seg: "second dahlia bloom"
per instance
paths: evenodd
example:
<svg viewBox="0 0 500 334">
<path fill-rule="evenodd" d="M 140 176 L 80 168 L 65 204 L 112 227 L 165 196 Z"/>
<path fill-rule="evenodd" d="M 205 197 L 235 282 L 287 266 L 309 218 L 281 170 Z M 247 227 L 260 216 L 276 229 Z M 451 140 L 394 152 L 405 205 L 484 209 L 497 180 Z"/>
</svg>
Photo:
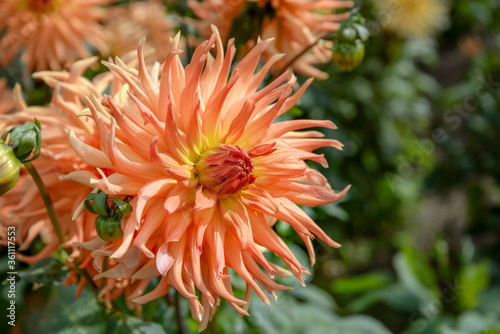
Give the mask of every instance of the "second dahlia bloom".
<svg viewBox="0 0 500 334">
<path fill-rule="evenodd" d="M 36 117 L 40 122 L 42 129 L 42 146 L 41 155 L 32 162 L 40 174 L 53 202 L 61 227 L 61 232 L 65 240 L 64 247 L 71 251 L 66 265 L 73 268 L 77 259 L 81 268 L 87 270 L 100 290 L 100 298 L 111 308 L 111 301 L 124 293 L 126 297 L 132 298 L 142 294 L 150 280 L 136 279 L 133 283 L 130 277 L 103 280 L 98 276 L 103 264 L 103 256 L 113 252 L 113 244 L 108 245 L 107 249 L 103 248 L 100 254 L 93 254 L 95 262 L 88 251 L 79 247 L 71 247 L 72 243 L 83 244 L 95 239 L 97 235 L 95 224 L 96 215 L 86 211 L 73 221 L 73 213 L 88 194 L 88 185 L 79 184 L 72 181 L 60 179 L 63 175 L 77 170 L 98 179 L 97 171 L 87 163 L 92 163 L 92 157 L 85 155 L 81 159 L 71 148 L 71 141 L 85 142 L 90 148 L 99 145 L 94 122 L 86 117 L 77 117 L 84 108 L 83 100 L 85 96 L 101 96 L 103 91 L 114 94 L 122 88 L 123 82 L 112 81 L 113 77 L 108 73 L 97 77 L 91 81 L 83 77 L 83 73 L 97 62 L 97 57 L 76 61 L 68 71 L 47 71 L 35 73 L 34 77 L 41 80 L 54 89 L 51 103 L 48 107 L 34 106 L 27 106 L 18 87 L 14 90 L 13 101 L 15 112 L 0 115 L 0 135 L 14 126 L 30 121 Z M 31 177 L 23 168 L 16 186 L 11 190 L 0 197 L 0 245 L 7 245 L 7 227 L 15 227 L 17 248 L 16 259 L 31 264 L 51 256 L 60 246 L 46 210 L 43 200 Z M 26 256 L 25 252 L 38 238 L 44 245 L 36 254 Z M 112 271 L 126 271 L 120 261 L 110 260 L 108 267 Z M 146 256 L 137 256 L 138 252 L 132 249 L 127 254 L 135 257 L 138 264 L 147 260 Z M 77 282 L 77 275 L 73 270 L 63 284 L 73 284 Z M 82 278 L 79 282 L 78 294 L 86 284 L 86 279 Z M 105 281 L 107 286 L 101 286 Z"/>
<path fill-rule="evenodd" d="M 340 28 L 341 21 L 349 18 L 349 13 L 336 14 L 335 10 L 350 8 L 355 4 L 351 1 L 335 0 L 325 0 L 321 1 L 311 0 L 205 0 L 201 2 L 193 0 L 187 2 L 195 14 L 200 20 L 193 22 L 202 36 L 208 37 L 210 23 L 220 27 L 223 40 L 228 38 L 231 29 L 240 33 L 240 28 L 232 26 L 234 21 L 239 15 L 259 15 L 265 13 L 264 17 L 254 18 L 256 23 L 262 21 L 262 26 L 254 28 L 255 36 L 247 36 L 252 39 L 245 45 L 253 46 L 258 36 L 265 39 L 275 38 L 263 55 L 267 59 L 277 54 L 283 54 L 283 58 L 275 64 L 274 72 L 285 71 L 287 66 L 291 66 L 295 72 L 320 79 L 326 79 L 328 74 L 319 70 L 314 66 L 329 62 L 332 54 L 319 43 L 319 39 L 335 32 Z M 260 7 L 259 14 L 255 14 L 250 11 L 242 14 L 243 9 L 251 3 L 256 3 Z M 250 27 L 244 27 L 247 31 Z"/>
<path fill-rule="evenodd" d="M 150 0 L 146 1 L 133 2 L 126 6 L 116 6 L 109 10 L 109 14 L 106 22 L 106 27 L 110 33 L 110 47 L 112 55 L 121 57 L 130 51 L 135 51 L 140 39 L 145 36 L 146 38 L 146 49 L 154 48 L 155 52 L 155 56 L 156 60 L 161 61 L 165 60 L 169 50 L 169 44 L 170 38 L 174 36 L 173 29 L 175 24 L 166 19 L 167 11 L 160 1 Z"/>
<path fill-rule="evenodd" d="M 328 236 L 302 211 L 298 205 L 314 206 L 338 201 L 348 190 L 335 194 L 321 174 L 307 165 L 306 160 L 315 161 L 326 167 L 326 158 L 310 151 L 327 146 L 341 149 L 339 141 L 321 138 L 321 132 L 297 130 L 313 127 L 336 128 L 331 121 L 300 120 L 272 123 L 293 106 L 309 84 L 311 79 L 292 96 L 292 89 L 297 79 L 287 72 L 263 88 L 262 82 L 277 58 L 273 58 L 256 71 L 260 57 L 273 41 L 267 40 L 259 43 L 230 71 L 235 51 L 231 40 L 225 54 L 219 32 L 214 29 L 213 35 L 196 49 L 190 63 L 185 68 L 179 60 L 178 38 L 173 40 L 170 52 L 159 74 L 158 65 L 149 70 L 145 66 L 142 46 L 138 51 L 140 65 L 138 71 L 128 67 L 118 60 L 107 65 L 113 73 L 127 83 L 129 88 L 129 101 L 119 101 L 110 96 L 101 101 L 94 99 L 89 106 L 100 136 L 100 148 L 92 148 L 82 143 L 73 142 L 73 147 L 80 156 L 92 157 L 94 167 L 106 170 L 97 186 L 106 192 L 112 188 L 115 194 L 132 196 L 133 213 L 122 221 L 123 239 L 110 244 L 98 238 L 83 246 L 95 254 L 102 254 L 102 249 L 117 249 L 109 258 L 119 260 L 129 251 L 135 249 L 152 261 L 146 262 L 135 261 L 130 257 L 122 262 L 129 271 L 124 276 L 139 270 L 132 277 L 146 278 L 161 275 L 160 283 L 152 292 L 134 300 L 140 304 L 165 295 L 171 285 L 189 300 L 193 317 L 201 322 L 199 329 L 204 329 L 216 309 L 219 299 L 223 298 L 241 314 L 245 316 L 252 290 L 265 302 L 270 303 L 263 289 L 276 297 L 274 291 L 290 289 L 273 281 L 274 276 L 289 275 L 288 271 L 269 261 L 263 254 L 264 248 L 278 255 L 301 284 L 307 269 L 301 265 L 272 227 L 278 219 L 289 223 L 305 242 L 314 264 L 314 252 L 311 240 L 315 235 L 332 247 L 340 246 Z M 230 267 L 247 282 L 247 291 L 244 300 L 236 297 L 232 293 Z M 90 185 L 87 171 L 76 172 L 66 177 Z M 216 57 L 209 52 L 215 45 Z M 100 277 L 112 274 L 103 271 Z"/>
<path fill-rule="evenodd" d="M 102 6 L 110 4 L 113 0 L 2 0 L 0 4 L 0 31 L 5 31 L 0 40 L 0 64 L 5 67 L 20 50 L 24 49 L 21 60 L 26 64 L 27 73 L 33 69 L 40 70 L 50 69 L 55 70 L 62 68 L 62 65 L 69 64 L 80 58 L 88 57 L 92 54 L 87 47 L 89 45 L 104 55 L 108 53 L 107 34 L 100 23 L 105 17 L 105 10 Z"/>
<path fill-rule="evenodd" d="M 341 21 L 347 19 L 351 13 L 334 14 L 334 10 L 345 8 L 350 8 L 355 4 L 351 1 L 327 0 L 322 1 L 308 0 L 269 0 L 277 14 L 272 18 L 264 21 L 262 32 L 262 38 L 276 38 L 270 49 L 265 53 L 268 57 L 282 52 L 284 56 L 277 65 L 282 68 L 292 63 L 293 71 L 320 79 L 326 79 L 329 75 L 313 66 L 325 63 L 331 60 L 331 53 L 323 47 L 321 43 L 317 43 L 319 39 L 337 31 L 340 27 Z"/>
</svg>

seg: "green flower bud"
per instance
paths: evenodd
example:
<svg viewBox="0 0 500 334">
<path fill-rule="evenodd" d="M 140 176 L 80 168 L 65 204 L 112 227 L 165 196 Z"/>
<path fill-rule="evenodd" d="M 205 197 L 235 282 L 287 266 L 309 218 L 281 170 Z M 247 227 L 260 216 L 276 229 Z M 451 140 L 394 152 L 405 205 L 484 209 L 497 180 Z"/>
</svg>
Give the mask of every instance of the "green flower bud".
<svg viewBox="0 0 500 334">
<path fill-rule="evenodd" d="M 356 40 L 357 36 L 357 30 L 351 27 L 344 28 L 341 32 L 340 36 L 343 41 L 348 42 L 353 42 Z"/>
<path fill-rule="evenodd" d="M 361 63 L 364 57 L 365 53 L 365 45 L 359 38 L 354 44 L 343 42 L 336 42 L 332 50 L 332 59 L 336 65 L 341 71 L 346 72 L 352 71 L 355 68 Z"/>
<path fill-rule="evenodd" d="M 123 200 L 115 198 L 108 198 L 106 193 L 105 193 L 98 189 L 98 192 L 89 194 L 84 202 L 84 207 L 90 212 L 99 215 L 95 221 L 96 230 L 100 238 L 109 242 L 113 242 L 121 239 L 123 235 L 123 232 L 121 228 L 121 220 L 133 211 L 132 207 L 128 202 L 130 199 L 129 195 Z"/>
<path fill-rule="evenodd" d="M 369 30 L 365 27 L 366 21 L 360 14 L 358 8 L 354 8 L 351 12 L 350 17 L 346 20 L 344 20 L 339 30 L 334 34 L 324 39 L 330 41 L 333 46 L 331 49 L 332 53 L 332 59 L 339 69 L 344 72 L 351 71 L 361 63 L 365 54 L 365 43 L 369 37 Z"/>
<path fill-rule="evenodd" d="M 15 155 L 13 150 L 10 146 L 6 145 L 4 141 L 0 139 L 0 196 L 4 194 L 8 191 L 14 187 L 17 182 L 19 175 L 21 166 L 21 162 Z"/>
<path fill-rule="evenodd" d="M 121 228 L 121 221 L 114 218 L 100 216 L 95 219 L 95 226 L 98 234 L 100 238 L 106 241 L 113 242 L 121 239 L 123 235 L 123 232 Z"/>
<path fill-rule="evenodd" d="M 1 138 L 6 143 L 8 135 L 9 137 L 8 146 L 12 147 L 14 155 L 23 163 L 29 162 L 39 157 L 41 150 L 41 126 L 38 120 L 35 117 L 35 123 L 27 122 L 21 125 L 16 126 L 4 133 Z M 27 158 L 34 153 L 31 159 Z"/>
</svg>

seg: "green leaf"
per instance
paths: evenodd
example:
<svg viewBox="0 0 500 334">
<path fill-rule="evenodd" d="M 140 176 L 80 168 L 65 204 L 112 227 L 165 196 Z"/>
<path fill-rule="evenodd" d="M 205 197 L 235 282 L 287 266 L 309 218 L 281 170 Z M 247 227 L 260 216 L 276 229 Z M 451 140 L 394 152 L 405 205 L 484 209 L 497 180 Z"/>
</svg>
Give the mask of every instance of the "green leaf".
<svg viewBox="0 0 500 334">
<path fill-rule="evenodd" d="M 460 304 L 463 310 L 471 309 L 477 305 L 479 301 L 479 295 L 489 284 L 490 279 L 489 274 L 489 261 L 485 260 L 477 264 L 470 264 L 464 265 L 460 273 L 459 278 L 460 286 L 465 287 L 459 296 Z"/>
<path fill-rule="evenodd" d="M 434 272 L 423 256 L 419 254 L 416 250 L 410 247 L 406 247 L 403 251 L 395 255 L 393 262 L 396 272 L 401 283 L 423 303 L 427 303 L 433 300 L 440 298 L 440 292 Z"/>
<path fill-rule="evenodd" d="M 53 258 L 46 258 L 30 266 L 26 269 L 18 273 L 19 277 L 30 282 L 35 283 L 41 286 L 52 285 L 59 285 L 69 274 L 69 268 L 62 263 L 57 260 Z"/>
<path fill-rule="evenodd" d="M 363 315 L 354 315 L 342 318 L 337 320 L 337 326 L 339 327 L 340 333 L 345 333 L 368 334 L 389 334 L 391 333 L 382 323 L 375 319 L 371 317 Z"/>
<path fill-rule="evenodd" d="M 367 274 L 353 277 L 342 278 L 337 280 L 332 283 L 332 292 L 340 294 L 350 294 L 363 293 L 386 286 L 390 281 L 390 279 L 387 275 L 378 273 L 371 273 Z"/>
<path fill-rule="evenodd" d="M 35 307 L 29 312 L 24 312 L 20 315 L 24 333 L 84 334 L 105 333 L 104 323 L 101 316 L 100 310 L 95 297 L 88 289 L 84 289 L 79 298 L 75 299 L 76 284 L 68 287 L 62 285 L 55 287 L 51 287 L 50 295 L 43 308 Z M 49 288 L 42 288 L 34 293 L 40 293 L 44 290 Z"/>
<path fill-rule="evenodd" d="M 138 318 L 119 312 L 113 312 L 112 315 L 113 315 L 108 322 L 108 332 L 115 334 L 166 334 L 166 333 L 163 327 L 157 323 L 150 322 L 146 322 Z"/>
</svg>

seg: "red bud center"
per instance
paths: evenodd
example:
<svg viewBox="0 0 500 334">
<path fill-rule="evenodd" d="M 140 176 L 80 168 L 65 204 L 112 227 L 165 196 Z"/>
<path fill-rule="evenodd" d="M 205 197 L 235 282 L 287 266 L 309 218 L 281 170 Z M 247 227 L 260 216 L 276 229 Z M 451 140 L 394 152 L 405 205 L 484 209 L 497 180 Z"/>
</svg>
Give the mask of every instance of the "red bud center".
<svg viewBox="0 0 500 334">
<path fill-rule="evenodd" d="M 244 149 L 238 146 L 227 145 L 223 144 L 207 151 L 201 158 L 199 162 L 195 166 L 198 172 L 198 179 L 200 184 L 215 192 L 220 199 L 239 192 L 250 184 L 254 182 L 257 177 L 254 173 L 254 168 L 252 160 Z"/>
</svg>

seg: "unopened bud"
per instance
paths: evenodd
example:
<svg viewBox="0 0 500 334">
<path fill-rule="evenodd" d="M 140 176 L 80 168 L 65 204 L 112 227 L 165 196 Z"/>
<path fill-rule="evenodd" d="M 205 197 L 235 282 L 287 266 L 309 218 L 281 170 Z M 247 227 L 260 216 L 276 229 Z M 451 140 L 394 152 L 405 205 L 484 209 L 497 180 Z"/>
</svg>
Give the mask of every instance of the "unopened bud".
<svg viewBox="0 0 500 334">
<path fill-rule="evenodd" d="M 88 195 L 84 202 L 84 206 L 88 211 L 99 215 L 95 221 L 96 230 L 100 238 L 109 242 L 113 242 L 121 239 L 123 235 L 123 231 L 121 227 L 121 221 L 134 210 L 128 202 L 130 198 L 128 196 L 123 200 L 115 198 L 108 198 L 107 194 L 99 190 L 97 193 L 92 193 Z"/>
<path fill-rule="evenodd" d="M 0 139 L 0 196 L 13 188 L 17 182 L 20 172 L 21 162 L 15 155 L 12 148 L 10 146 L 6 145 L 4 141 Z"/>
<path fill-rule="evenodd" d="M 223 144 L 207 151 L 196 165 L 199 183 L 209 189 L 215 192 L 219 198 L 223 198 L 240 191 L 250 184 L 254 182 L 257 177 L 254 173 L 254 167 L 252 159 L 242 147 Z"/>
<path fill-rule="evenodd" d="M 355 68 L 360 65 L 363 60 L 365 53 L 365 46 L 363 42 L 358 39 L 354 44 L 342 42 L 339 42 L 334 45 L 332 51 L 332 59 L 336 65 L 341 71 L 346 72 L 352 71 Z"/>
</svg>

